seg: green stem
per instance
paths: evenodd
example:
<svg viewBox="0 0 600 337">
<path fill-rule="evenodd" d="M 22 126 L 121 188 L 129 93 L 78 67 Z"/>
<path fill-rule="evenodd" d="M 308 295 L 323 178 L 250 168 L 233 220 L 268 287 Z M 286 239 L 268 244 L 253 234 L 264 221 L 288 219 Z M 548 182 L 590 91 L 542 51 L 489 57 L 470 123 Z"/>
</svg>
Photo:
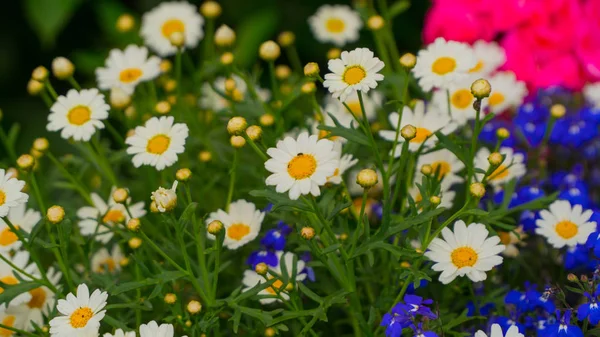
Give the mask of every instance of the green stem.
<svg viewBox="0 0 600 337">
<path fill-rule="evenodd" d="M 244 137 L 245 137 L 247 141 L 256 153 L 260 156 L 263 161 L 267 161 L 269 159 L 267 156 L 257 145 L 246 133 L 244 133 Z"/>
<path fill-rule="evenodd" d="M 228 193 L 227 197 L 226 202 L 225 210 L 228 211 L 232 200 L 236 179 L 236 174 L 238 162 L 238 149 L 234 149 L 234 152 L 232 166 L 230 170 L 230 177 Z"/>
<path fill-rule="evenodd" d="M 79 193 L 82 197 L 88 204 L 93 206 L 94 204 L 90 197 L 89 193 L 86 189 L 84 184 L 71 174 L 62 164 L 51 152 L 47 152 L 46 155 L 61 172 L 76 188 Z"/>
<path fill-rule="evenodd" d="M 81 86 L 79 84 L 74 78 L 73 76 L 72 76 L 68 78 L 68 82 L 77 90 L 81 90 Z"/>
<path fill-rule="evenodd" d="M 12 146 L 10 146 L 8 139 L 8 137 L 3 128 L 0 127 L 0 139 L 4 145 L 10 158 L 11 162 L 16 162 L 17 158 L 16 153 Z"/>
<path fill-rule="evenodd" d="M 58 97 L 57 93 L 51 84 L 49 80 L 46 80 L 44 83 L 46 88 L 48 92 L 51 96 L 55 102 Z"/>
<path fill-rule="evenodd" d="M 303 74 L 303 68 L 296 48 L 293 44 L 285 48 L 286 54 L 295 72 L 300 73 L 298 74 Z"/>
</svg>

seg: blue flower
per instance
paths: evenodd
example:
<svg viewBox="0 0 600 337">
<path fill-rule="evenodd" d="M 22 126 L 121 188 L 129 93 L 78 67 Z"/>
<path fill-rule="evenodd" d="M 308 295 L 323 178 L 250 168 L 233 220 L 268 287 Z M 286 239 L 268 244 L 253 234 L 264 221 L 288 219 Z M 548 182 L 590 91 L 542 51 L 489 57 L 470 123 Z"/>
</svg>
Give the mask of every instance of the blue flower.
<svg viewBox="0 0 600 337">
<path fill-rule="evenodd" d="M 592 325 L 597 325 L 600 321 L 600 307 L 596 300 L 598 294 L 596 292 L 593 296 L 586 292 L 585 295 L 590 301 L 587 303 L 581 304 L 578 308 L 577 314 L 578 320 L 582 321 L 587 318 Z"/>
<path fill-rule="evenodd" d="M 291 231 L 291 227 L 286 224 L 280 221 L 277 229 L 272 229 L 267 231 L 264 236 L 261 240 L 261 244 L 268 249 L 273 249 L 277 251 L 284 250 L 286 243 L 286 237 Z"/>
<path fill-rule="evenodd" d="M 539 212 L 529 211 L 531 210 L 527 210 L 522 212 L 519 220 L 520 225 L 522 225 L 525 232 L 532 234 L 535 232 L 536 224 L 536 220 L 540 218 L 539 216 Z"/>
<path fill-rule="evenodd" d="M 547 127 L 546 123 L 539 123 L 527 122 L 522 125 L 517 126 L 521 132 L 526 139 L 529 144 L 534 147 L 538 146 L 542 141 Z"/>
<path fill-rule="evenodd" d="M 422 323 L 419 323 L 418 326 L 415 326 L 414 324 L 410 326 L 413 330 L 415 334 L 414 333 L 414 337 L 438 337 L 438 336 L 435 332 L 431 331 L 425 331 L 423 330 Z"/>
<path fill-rule="evenodd" d="M 428 307 L 426 307 L 434 302 L 430 299 L 425 299 L 425 301 L 422 297 L 415 295 L 408 294 L 404 296 L 404 309 L 410 313 L 414 316 L 419 315 L 426 317 L 430 319 L 436 319 L 437 315 L 431 311 L 432 310 Z"/>
<path fill-rule="evenodd" d="M 600 232 L 596 231 L 597 232 L 594 232 L 589 235 L 585 245 L 589 249 L 593 249 L 593 253 L 596 258 L 600 258 Z M 592 217 L 590 220 L 594 219 Z"/>
<path fill-rule="evenodd" d="M 516 116 L 514 119 L 515 124 L 521 125 L 528 122 L 542 123 L 546 121 L 549 115 L 549 111 L 548 107 L 530 102 L 522 105 L 518 108 Z"/>
<path fill-rule="evenodd" d="M 409 326 L 412 322 L 413 317 L 405 312 L 404 312 L 402 307 L 398 307 L 403 303 L 397 303 L 392 309 L 390 313 L 385 313 L 380 324 L 380 325 L 386 327 L 386 337 L 400 337 L 402 334 L 402 329 Z"/>
<path fill-rule="evenodd" d="M 497 120 L 493 120 L 490 122 L 485 124 L 480 133 L 479 138 L 483 142 L 488 144 L 495 145 L 498 139 L 496 133 L 497 129 L 504 127 L 510 131 L 510 137 L 502 141 L 501 146 L 515 147 L 516 141 L 514 135 L 512 124 L 505 121 Z"/>
<path fill-rule="evenodd" d="M 493 302 L 489 302 L 482 305 L 479 308 L 479 314 L 483 316 L 488 316 L 493 309 L 495 309 L 495 305 Z M 467 304 L 467 316 L 470 317 L 475 315 L 476 313 L 476 309 L 473 301 L 469 301 Z"/>
<path fill-rule="evenodd" d="M 510 317 L 502 316 L 496 317 L 495 322 L 501 326 L 502 330 L 506 331 L 511 328 L 509 327 L 516 326 L 517 326 L 518 330 L 521 331 L 525 331 L 525 326 L 517 321 L 518 316 L 516 312 L 512 312 Z"/>
<path fill-rule="evenodd" d="M 314 269 L 306 264 L 305 263 L 305 267 L 301 274 L 304 273 L 306 274 L 308 279 L 312 282 L 315 282 L 316 280 Z M 309 252 L 304 252 L 300 257 L 300 259 L 306 262 L 312 261 L 312 257 Z"/>
<path fill-rule="evenodd" d="M 563 316 L 560 315 L 560 311 L 556 311 L 557 322 L 547 327 L 544 336 L 551 337 L 584 337 L 582 330 L 576 325 L 570 325 L 571 314 L 571 310 L 566 310 Z"/>
<path fill-rule="evenodd" d="M 590 123 L 596 124 L 596 125 L 600 124 L 600 107 L 583 107 L 585 108 L 581 109 L 579 113 L 582 119 Z"/>
<path fill-rule="evenodd" d="M 272 251 L 268 250 L 264 250 L 260 251 L 256 251 L 252 253 L 247 260 L 247 264 L 251 266 L 253 270 L 256 266 L 256 265 L 260 263 L 264 263 L 270 266 L 274 267 L 278 265 L 279 261 L 276 253 Z"/>
<path fill-rule="evenodd" d="M 380 325 L 386 327 L 386 336 L 391 337 L 400 337 L 402 334 L 402 329 L 410 326 L 414 328 L 414 323 L 418 316 L 422 316 L 431 319 L 436 319 L 437 315 L 432 312 L 432 310 L 426 306 L 433 303 L 433 301 L 429 299 L 424 300 L 423 298 L 415 295 L 405 295 L 403 301 L 396 304 L 392 309 L 390 313 L 386 313 L 383 317 Z M 420 333 L 426 337 L 434 337 L 434 335 L 424 333 L 419 324 Z"/>
<path fill-rule="evenodd" d="M 589 196 L 587 187 L 585 183 L 581 181 L 577 181 L 577 182 L 570 184 L 569 187 L 561 191 L 558 196 L 558 199 L 567 200 L 573 205 L 579 204 L 584 208 L 589 208 L 591 202 Z"/>
<path fill-rule="evenodd" d="M 568 248 L 565 254 L 564 261 L 564 265 L 566 270 L 571 270 L 579 268 L 594 269 L 593 261 L 590 260 L 588 244 L 585 245 L 576 245 L 578 246 Z M 588 239 L 588 241 L 594 234 L 593 232 Z"/>
</svg>

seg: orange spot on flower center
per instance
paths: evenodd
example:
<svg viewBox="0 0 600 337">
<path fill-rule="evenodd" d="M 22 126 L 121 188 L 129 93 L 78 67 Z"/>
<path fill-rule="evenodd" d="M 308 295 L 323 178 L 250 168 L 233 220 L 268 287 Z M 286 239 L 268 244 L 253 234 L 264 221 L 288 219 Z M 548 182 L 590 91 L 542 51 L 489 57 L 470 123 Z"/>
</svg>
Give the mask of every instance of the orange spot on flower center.
<svg viewBox="0 0 600 337">
<path fill-rule="evenodd" d="M 498 231 L 497 233 L 499 237 L 502 244 L 504 245 L 508 245 L 510 244 L 512 240 L 509 232 L 502 231 Z"/>
<path fill-rule="evenodd" d="M 332 33 L 340 33 L 344 31 L 345 25 L 344 21 L 340 19 L 336 18 L 331 18 L 326 21 L 326 30 Z"/>
<path fill-rule="evenodd" d="M 235 223 L 237 224 L 233 224 L 227 228 L 227 236 L 232 239 L 238 241 L 242 239 L 247 235 L 250 233 L 250 228 L 248 225 L 241 223 Z"/>
<path fill-rule="evenodd" d="M 571 221 L 567 220 L 563 220 L 556 224 L 555 229 L 556 233 L 561 237 L 564 239 L 569 239 L 575 236 L 578 232 L 578 226 L 574 223 Z"/>
<path fill-rule="evenodd" d="M 451 104 L 456 107 L 460 109 L 465 109 L 471 105 L 474 99 L 474 98 L 470 90 L 464 89 L 460 89 L 458 90 L 452 94 L 451 99 Z"/>
<path fill-rule="evenodd" d="M 307 178 L 311 176 L 315 173 L 317 165 L 316 159 L 312 155 L 308 154 L 303 154 L 301 153 L 296 156 L 288 163 L 287 170 L 289 175 L 294 179 L 299 180 Z"/>
<path fill-rule="evenodd" d="M 358 83 L 363 80 L 366 76 L 366 72 L 361 66 L 355 65 L 357 66 L 351 66 L 346 69 L 343 75 L 343 81 L 349 85 L 353 85 Z"/>
<path fill-rule="evenodd" d="M 80 307 L 73 312 L 70 317 L 70 325 L 74 328 L 81 328 L 85 327 L 90 319 L 92 318 L 93 314 L 91 308 L 87 307 Z"/>
<path fill-rule="evenodd" d="M 469 70 L 469 73 L 475 73 L 481 71 L 483 68 L 484 64 L 482 60 L 479 60 L 475 66 Z"/>
<path fill-rule="evenodd" d="M 185 25 L 181 20 L 177 19 L 170 19 L 164 23 L 161 30 L 164 37 L 169 38 L 172 34 L 176 32 L 183 33 L 185 32 Z"/>
<path fill-rule="evenodd" d="M 448 57 L 441 57 L 434 61 L 432 65 L 432 72 L 433 72 L 438 75 L 445 75 L 455 70 L 456 66 L 457 66 L 456 61 L 454 58 Z"/>
<path fill-rule="evenodd" d="M 416 134 L 414 138 L 410 140 L 410 142 L 417 143 L 423 143 L 428 137 L 432 135 L 432 132 L 429 130 L 425 128 L 417 127 L 416 130 Z"/>
<path fill-rule="evenodd" d="M 270 294 L 275 295 L 279 292 L 281 292 L 283 286 L 283 282 L 281 280 L 277 279 L 272 285 L 273 286 L 269 287 L 266 289 Z"/>
<path fill-rule="evenodd" d="M 137 80 L 141 77 L 143 73 L 141 69 L 137 68 L 129 68 L 121 71 L 119 77 L 120 81 L 124 83 L 129 83 L 133 82 Z"/>
<path fill-rule="evenodd" d="M 489 102 L 490 106 L 496 106 L 504 102 L 505 98 L 503 94 L 497 92 L 493 92 L 488 99 L 488 104 Z"/>
<path fill-rule="evenodd" d="M 3 246 L 8 246 L 12 244 L 18 240 L 18 236 L 8 227 L 5 227 L 0 234 L 0 245 Z M 14 226 L 17 228 L 18 230 L 18 226 Z"/>
<path fill-rule="evenodd" d="M 452 262 L 455 266 L 459 268 L 466 267 L 472 267 L 477 262 L 478 258 L 478 254 L 470 247 L 461 247 L 454 250 L 451 254 L 451 258 Z"/>
<path fill-rule="evenodd" d="M 40 287 L 41 288 L 36 288 L 29 291 L 30 295 L 32 296 L 30 301 L 27 304 L 29 308 L 36 308 L 41 309 L 45 303 L 46 301 L 46 292 Z"/>
<path fill-rule="evenodd" d="M 121 211 L 117 209 L 114 209 L 110 210 L 104 215 L 103 220 L 104 223 L 120 223 L 124 221 L 125 220 L 125 216 L 122 211 Z"/>
<path fill-rule="evenodd" d="M 151 138 L 148 142 L 147 146 L 147 150 L 149 153 L 156 154 L 161 154 L 165 152 L 168 148 L 171 140 L 168 136 L 161 134 L 160 134 Z"/>
<path fill-rule="evenodd" d="M 69 123 L 73 125 L 80 126 L 89 121 L 91 116 L 91 110 L 86 106 L 81 106 L 81 105 L 73 108 L 68 112 L 67 116 Z"/>
</svg>

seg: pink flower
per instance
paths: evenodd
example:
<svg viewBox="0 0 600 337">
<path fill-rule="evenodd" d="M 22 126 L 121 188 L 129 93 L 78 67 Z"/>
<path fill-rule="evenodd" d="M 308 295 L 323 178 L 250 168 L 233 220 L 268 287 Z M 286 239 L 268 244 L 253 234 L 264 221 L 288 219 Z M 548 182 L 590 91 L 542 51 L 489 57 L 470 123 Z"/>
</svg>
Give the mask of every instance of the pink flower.
<svg viewBox="0 0 600 337">
<path fill-rule="evenodd" d="M 482 15 L 476 6 L 471 6 L 460 1 L 454 1 L 444 0 L 442 1 L 437 1 L 430 9 L 426 17 L 426 24 L 423 31 L 423 39 L 425 43 L 431 43 L 438 37 L 443 37 L 447 40 L 451 40 L 471 43 L 481 39 L 488 41 L 494 38 L 496 33 L 490 24 L 487 15 Z"/>
</svg>

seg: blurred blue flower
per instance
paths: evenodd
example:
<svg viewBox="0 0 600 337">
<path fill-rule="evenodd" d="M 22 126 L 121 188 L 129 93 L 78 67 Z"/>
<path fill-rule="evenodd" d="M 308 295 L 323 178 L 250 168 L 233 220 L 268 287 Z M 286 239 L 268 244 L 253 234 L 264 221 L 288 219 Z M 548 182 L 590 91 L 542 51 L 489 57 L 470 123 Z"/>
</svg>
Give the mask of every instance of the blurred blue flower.
<svg viewBox="0 0 600 337">
<path fill-rule="evenodd" d="M 584 335 L 581 329 L 576 325 L 570 325 L 571 315 L 571 310 L 566 310 L 563 316 L 561 316 L 559 311 L 556 312 L 557 322 L 548 326 L 544 332 L 544 336 L 553 337 L 583 337 Z"/>
<path fill-rule="evenodd" d="M 577 313 L 578 320 L 582 321 L 588 319 L 591 324 L 595 326 L 600 322 L 600 307 L 598 304 L 596 299 L 598 294 L 595 292 L 593 296 L 586 292 L 584 295 L 587 297 L 589 302 L 581 304 L 578 308 Z"/>
<path fill-rule="evenodd" d="M 274 267 L 278 265 L 279 261 L 275 252 L 268 250 L 262 250 L 260 251 L 256 251 L 250 254 L 247 260 L 247 264 L 251 266 L 253 270 L 256 266 L 256 265 L 260 263 L 264 263 L 270 266 Z"/>
</svg>

